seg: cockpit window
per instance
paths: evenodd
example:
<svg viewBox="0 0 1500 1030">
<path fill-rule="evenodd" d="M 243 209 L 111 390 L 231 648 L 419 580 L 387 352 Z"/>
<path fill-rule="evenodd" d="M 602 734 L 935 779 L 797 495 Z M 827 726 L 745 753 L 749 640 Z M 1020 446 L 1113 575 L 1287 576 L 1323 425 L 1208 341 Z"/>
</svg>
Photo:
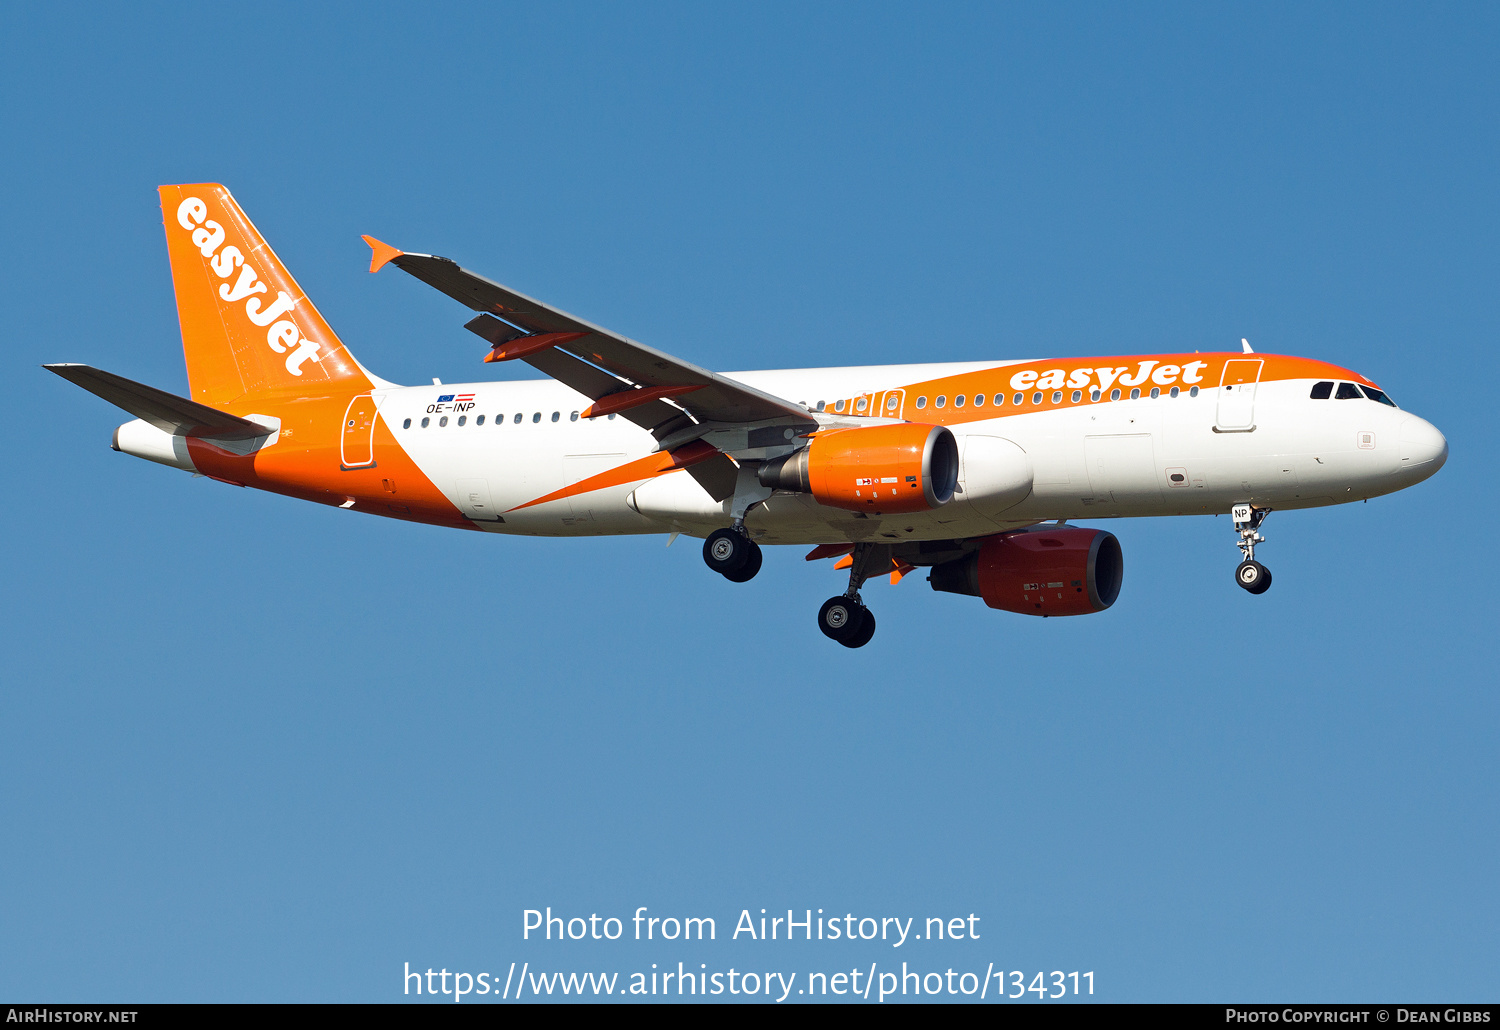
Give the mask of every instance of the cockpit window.
<svg viewBox="0 0 1500 1030">
<path fill-rule="evenodd" d="M 1336 394 L 1336 399 L 1361 399 L 1362 395 L 1354 384 L 1346 383 L 1339 383 Z"/>
<path fill-rule="evenodd" d="M 1375 388 L 1362 386 L 1361 388 L 1367 397 L 1372 400 L 1389 406 L 1396 407 L 1395 403 L 1385 394 L 1381 391 Z"/>
<path fill-rule="evenodd" d="M 1324 381 L 1314 384 L 1311 390 L 1310 398 L 1319 400 L 1328 399 L 1330 398 L 1334 384 L 1330 381 Z"/>
</svg>

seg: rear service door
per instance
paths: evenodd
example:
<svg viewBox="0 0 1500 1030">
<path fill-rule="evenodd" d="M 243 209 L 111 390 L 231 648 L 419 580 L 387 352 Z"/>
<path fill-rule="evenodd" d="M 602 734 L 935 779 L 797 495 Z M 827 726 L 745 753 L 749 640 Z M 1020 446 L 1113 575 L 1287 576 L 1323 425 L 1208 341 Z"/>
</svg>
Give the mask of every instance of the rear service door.
<svg viewBox="0 0 1500 1030">
<path fill-rule="evenodd" d="M 470 478 L 457 480 L 458 506 L 471 519 L 490 521 L 499 521 L 498 514 L 493 505 L 487 479 Z"/>
<path fill-rule="evenodd" d="M 1234 359 L 1226 362 L 1221 380 L 1217 407 L 1216 428 L 1222 431 L 1248 431 L 1254 429 L 1254 407 L 1255 393 L 1263 362 L 1257 359 Z"/>
<path fill-rule="evenodd" d="M 373 435 L 376 417 L 376 406 L 372 397 L 366 393 L 352 399 L 345 413 L 341 444 L 341 468 L 345 470 L 373 467 L 375 463 L 373 451 Z"/>
</svg>

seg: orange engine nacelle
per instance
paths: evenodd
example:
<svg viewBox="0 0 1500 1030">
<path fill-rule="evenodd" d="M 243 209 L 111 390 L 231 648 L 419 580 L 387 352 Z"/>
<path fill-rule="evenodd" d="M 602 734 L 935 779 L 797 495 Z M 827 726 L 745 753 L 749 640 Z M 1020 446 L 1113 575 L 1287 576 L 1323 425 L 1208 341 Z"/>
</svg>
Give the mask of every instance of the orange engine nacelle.
<svg viewBox="0 0 1500 1030">
<path fill-rule="evenodd" d="M 958 560 L 933 567 L 929 580 L 934 590 L 980 596 L 989 607 L 1029 615 L 1054 616 L 1088 614 L 1109 608 L 1118 596 L 1123 576 L 1123 557 L 1118 541 L 1109 531 L 1081 528 L 1058 528 L 1004 534 L 986 539 L 978 550 Z"/>
<path fill-rule="evenodd" d="M 842 509 L 880 514 L 931 510 L 947 503 L 954 495 L 959 465 L 958 449 L 952 433 L 943 427 L 912 422 L 838 430 L 815 436 L 807 447 L 788 456 L 765 463 L 757 473 L 763 486 L 809 493 L 822 504 Z"/>
</svg>

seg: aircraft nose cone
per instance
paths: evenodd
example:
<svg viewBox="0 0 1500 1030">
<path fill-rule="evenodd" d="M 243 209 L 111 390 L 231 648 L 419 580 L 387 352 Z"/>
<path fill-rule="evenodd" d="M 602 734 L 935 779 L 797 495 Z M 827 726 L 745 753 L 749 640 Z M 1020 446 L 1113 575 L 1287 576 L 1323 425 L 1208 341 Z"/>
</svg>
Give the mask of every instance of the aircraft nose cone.
<svg viewBox="0 0 1500 1030">
<path fill-rule="evenodd" d="M 1401 471 L 1417 471 L 1423 479 L 1433 474 L 1444 464 L 1448 455 L 1448 444 L 1443 434 L 1430 423 L 1418 417 L 1410 416 L 1402 422 L 1399 435 L 1400 451 L 1399 455 Z"/>
</svg>

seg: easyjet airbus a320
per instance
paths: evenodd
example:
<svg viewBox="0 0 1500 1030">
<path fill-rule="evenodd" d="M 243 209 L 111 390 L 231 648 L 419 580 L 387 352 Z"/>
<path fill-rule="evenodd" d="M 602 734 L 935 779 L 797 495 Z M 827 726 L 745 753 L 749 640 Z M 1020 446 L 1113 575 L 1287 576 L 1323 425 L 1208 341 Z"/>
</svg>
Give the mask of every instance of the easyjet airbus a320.
<svg viewBox="0 0 1500 1030">
<path fill-rule="evenodd" d="M 524 360 L 551 380 L 402 387 L 380 379 L 356 362 L 223 186 L 200 183 L 159 188 L 192 399 L 183 398 L 79 363 L 45 367 L 138 417 L 114 431 L 114 449 L 215 479 L 386 517 L 496 533 L 561 536 L 670 532 L 704 538 L 704 562 L 732 582 L 757 574 L 764 544 L 816 545 L 806 558 L 836 558 L 849 570 L 847 590 L 824 603 L 817 618 L 822 633 L 851 648 L 870 641 L 876 625 L 859 592 L 869 578 L 928 568 L 932 589 L 979 596 L 990 607 L 1027 615 L 1077 615 L 1108 609 L 1120 592 L 1122 550 L 1111 532 L 1067 524 L 1077 519 L 1231 513 L 1243 559 L 1234 571 L 1238 586 L 1258 595 L 1270 586 L 1271 574 L 1254 556 L 1268 512 L 1351 502 L 1399 490 L 1433 476 L 1448 456 L 1444 436 L 1360 374 L 1318 360 L 1252 352 L 1192 353 L 714 373 L 547 306 L 439 257 L 400 251 L 368 236 L 373 272 L 392 264 L 479 313 L 465 325 L 490 345 L 485 361 Z"/>
</svg>

